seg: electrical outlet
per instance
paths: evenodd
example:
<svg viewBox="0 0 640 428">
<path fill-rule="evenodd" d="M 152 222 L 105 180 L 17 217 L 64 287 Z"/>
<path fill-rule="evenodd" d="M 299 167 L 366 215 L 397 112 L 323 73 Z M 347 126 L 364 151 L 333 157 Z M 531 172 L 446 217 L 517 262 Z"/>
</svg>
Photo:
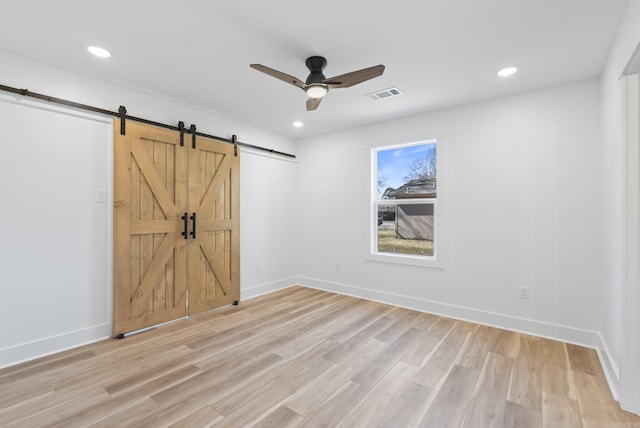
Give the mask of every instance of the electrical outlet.
<svg viewBox="0 0 640 428">
<path fill-rule="evenodd" d="M 336 263 L 336 272 L 340 272 L 341 268 L 340 264 L 338 263 Z"/>
<path fill-rule="evenodd" d="M 519 291 L 519 295 L 520 299 L 527 300 L 529 300 L 530 296 L 530 291 L 529 287 L 525 286 L 520 286 Z"/>
<path fill-rule="evenodd" d="M 255 268 L 256 273 L 260 273 L 261 271 L 261 265 L 257 264 L 259 265 L 256 265 L 256 270 Z"/>
</svg>

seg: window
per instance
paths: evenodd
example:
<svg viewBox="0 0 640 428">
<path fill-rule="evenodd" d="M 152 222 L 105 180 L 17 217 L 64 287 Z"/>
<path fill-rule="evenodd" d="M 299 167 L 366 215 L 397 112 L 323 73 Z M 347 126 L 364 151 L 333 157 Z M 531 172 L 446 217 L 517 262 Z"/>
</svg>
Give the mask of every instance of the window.
<svg viewBox="0 0 640 428">
<path fill-rule="evenodd" d="M 372 149 L 372 220 L 370 259 L 400 263 L 439 267 L 441 244 L 441 212 L 440 205 L 442 188 L 440 168 L 441 162 L 441 151 L 437 140 L 430 140 L 416 143 L 385 147 Z"/>
</svg>

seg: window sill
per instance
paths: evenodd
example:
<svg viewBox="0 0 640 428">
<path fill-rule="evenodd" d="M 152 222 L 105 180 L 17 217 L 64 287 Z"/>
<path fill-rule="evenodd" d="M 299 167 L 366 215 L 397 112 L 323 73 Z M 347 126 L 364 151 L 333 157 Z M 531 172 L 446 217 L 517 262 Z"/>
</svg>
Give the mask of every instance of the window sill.
<svg viewBox="0 0 640 428">
<path fill-rule="evenodd" d="M 430 258 L 415 256 L 400 254 L 392 254 L 370 253 L 366 256 L 366 260 L 376 262 L 399 264 L 427 268 L 444 269 L 444 264 L 441 258 Z"/>
</svg>

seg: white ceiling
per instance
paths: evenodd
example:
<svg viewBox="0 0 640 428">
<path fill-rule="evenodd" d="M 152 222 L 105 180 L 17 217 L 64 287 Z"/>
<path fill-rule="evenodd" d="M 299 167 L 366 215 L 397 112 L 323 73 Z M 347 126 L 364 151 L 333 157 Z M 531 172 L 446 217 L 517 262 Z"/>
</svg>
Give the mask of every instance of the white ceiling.
<svg viewBox="0 0 640 428">
<path fill-rule="evenodd" d="M 597 76 L 600 74 L 629 0 L 324 0 L 241 0 L 116 0 L 106 1 L 76 0 L 3 0 L 0 21 L 0 48 L 98 78 L 143 89 L 224 114 L 243 123 L 296 138 L 303 137 Z M 316 111 L 306 112 L 304 91 L 249 68 L 249 63 L 259 63 L 305 80 L 308 73 L 303 61 L 310 55 L 324 55 L 329 62 L 324 74 L 329 77 L 379 64 L 387 66 L 384 75 L 351 88 L 332 90 Z M 405 95 L 375 102 L 364 95 L 396 85 Z M 85 52 L 88 45 L 99 45 L 111 51 L 111 59 L 99 60 Z M 521 70 L 509 79 L 497 78 L 497 69 L 514 64 Z M 290 124 L 300 119 L 306 126 L 295 130 Z"/>
</svg>

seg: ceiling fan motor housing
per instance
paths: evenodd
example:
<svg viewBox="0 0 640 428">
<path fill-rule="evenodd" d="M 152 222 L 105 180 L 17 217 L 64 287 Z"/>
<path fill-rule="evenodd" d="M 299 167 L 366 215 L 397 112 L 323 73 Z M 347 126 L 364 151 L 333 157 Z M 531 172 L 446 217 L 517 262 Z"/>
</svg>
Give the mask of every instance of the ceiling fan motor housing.
<svg viewBox="0 0 640 428">
<path fill-rule="evenodd" d="M 327 63 L 326 58 L 319 56 L 313 56 L 306 59 L 306 66 L 311 71 L 305 82 L 307 85 L 315 83 L 320 83 L 327 79 L 321 71 L 326 67 Z"/>
</svg>

